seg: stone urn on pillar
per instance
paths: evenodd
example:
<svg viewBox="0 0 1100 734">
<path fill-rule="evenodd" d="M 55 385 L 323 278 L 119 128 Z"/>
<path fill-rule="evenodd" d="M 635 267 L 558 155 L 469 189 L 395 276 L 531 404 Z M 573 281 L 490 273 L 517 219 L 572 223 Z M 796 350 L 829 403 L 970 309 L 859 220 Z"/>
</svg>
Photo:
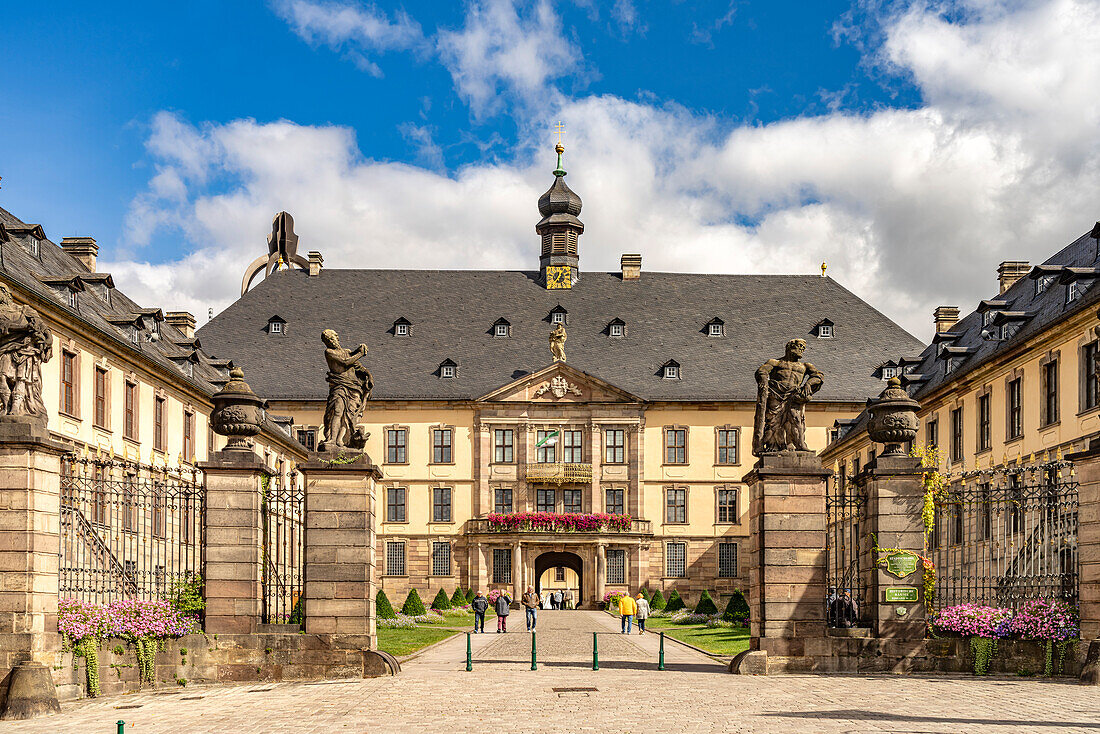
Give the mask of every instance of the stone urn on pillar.
<svg viewBox="0 0 1100 734">
<path fill-rule="evenodd" d="M 905 456 L 901 445 L 916 438 L 919 424 L 916 414 L 920 404 L 911 398 L 902 387 L 900 379 L 894 376 L 888 381 L 887 386 L 877 399 L 868 400 L 868 408 L 870 415 L 868 425 L 868 434 L 872 441 L 886 445 L 881 456 Z"/>
<path fill-rule="evenodd" d="M 219 392 L 213 396 L 214 408 L 211 415 L 211 426 L 215 432 L 228 438 L 224 451 L 233 452 L 253 452 L 253 437 L 260 433 L 267 402 L 255 394 L 244 380 L 243 370 L 236 367 L 230 370 L 230 379 Z"/>
</svg>

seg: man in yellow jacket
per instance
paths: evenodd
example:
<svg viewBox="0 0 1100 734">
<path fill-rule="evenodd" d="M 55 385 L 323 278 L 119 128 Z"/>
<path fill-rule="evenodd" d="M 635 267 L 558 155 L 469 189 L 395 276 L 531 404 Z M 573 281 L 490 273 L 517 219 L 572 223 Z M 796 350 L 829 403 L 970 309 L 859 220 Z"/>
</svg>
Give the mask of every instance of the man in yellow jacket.
<svg viewBox="0 0 1100 734">
<path fill-rule="evenodd" d="M 638 607 L 633 599 L 629 595 L 625 595 L 619 598 L 619 608 L 622 626 L 622 634 L 630 634 L 632 630 L 633 619 Z"/>
</svg>

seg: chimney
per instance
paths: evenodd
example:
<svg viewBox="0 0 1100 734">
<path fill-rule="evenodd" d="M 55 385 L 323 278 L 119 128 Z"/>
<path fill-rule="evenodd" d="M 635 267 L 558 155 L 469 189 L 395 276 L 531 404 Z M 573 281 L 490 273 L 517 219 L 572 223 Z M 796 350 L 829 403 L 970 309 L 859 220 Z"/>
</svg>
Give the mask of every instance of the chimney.
<svg viewBox="0 0 1100 734">
<path fill-rule="evenodd" d="M 640 279 L 642 256 L 639 254 L 623 254 L 621 257 L 621 271 L 623 280 L 631 280 Z"/>
<path fill-rule="evenodd" d="M 185 337 L 190 338 L 194 337 L 196 322 L 195 318 L 191 313 L 183 311 L 184 312 L 167 312 L 165 316 L 165 322 L 181 331 Z"/>
<path fill-rule="evenodd" d="M 95 239 L 91 237 L 64 237 L 61 242 L 60 245 L 63 250 L 82 264 L 89 272 L 96 273 L 96 261 L 98 253 L 98 246 Z"/>
<path fill-rule="evenodd" d="M 1000 288 L 1000 294 L 1006 292 L 1012 285 L 1029 272 L 1030 268 L 1029 262 L 1025 261 L 1005 261 L 1000 263 L 997 271 Z"/>
<path fill-rule="evenodd" d="M 959 308 L 954 306 L 939 306 L 934 311 L 934 320 L 936 333 L 940 333 L 949 332 L 959 319 Z"/>
<path fill-rule="evenodd" d="M 317 251 L 310 251 L 308 254 L 308 260 L 309 266 L 308 273 L 311 278 L 319 275 L 323 265 L 323 259 L 321 253 Z"/>
</svg>

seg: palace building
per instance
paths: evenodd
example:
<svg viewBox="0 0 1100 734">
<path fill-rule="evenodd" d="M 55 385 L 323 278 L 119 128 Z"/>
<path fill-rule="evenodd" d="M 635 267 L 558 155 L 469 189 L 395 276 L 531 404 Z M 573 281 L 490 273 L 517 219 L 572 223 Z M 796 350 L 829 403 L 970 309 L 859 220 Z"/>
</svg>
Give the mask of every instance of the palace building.
<svg viewBox="0 0 1100 734">
<path fill-rule="evenodd" d="M 370 434 L 366 449 L 383 473 L 376 505 L 380 586 L 397 599 L 411 588 L 434 594 L 439 587 L 572 589 L 581 602 L 591 603 L 613 590 L 653 589 L 726 593 L 746 586 L 747 502 L 742 477 L 751 467 L 752 424 L 757 394 L 754 371 L 794 337 L 808 341 L 805 359 L 824 371 L 825 383 L 806 412 L 810 448 L 822 450 L 835 421 L 854 418 L 884 385 L 878 367 L 896 354 L 920 353 L 920 342 L 831 278 L 820 275 L 722 275 L 648 272 L 638 254 L 623 254 L 619 272 L 582 271 L 582 199 L 566 185 L 560 148 L 552 186 L 538 201 L 538 267 L 529 271 L 325 269 L 316 250 L 305 259 L 286 249 L 298 242 L 281 215 L 268 249 L 277 267 L 196 333 L 207 350 L 242 367 L 252 388 L 270 402 L 272 413 L 291 417 L 297 439 L 310 449 L 317 445 L 328 390 L 321 332 L 332 327 L 349 349 L 364 342 L 375 387 L 361 420 Z M 567 334 L 562 361 L 551 353 L 549 335 L 560 324 Z"/>
</svg>

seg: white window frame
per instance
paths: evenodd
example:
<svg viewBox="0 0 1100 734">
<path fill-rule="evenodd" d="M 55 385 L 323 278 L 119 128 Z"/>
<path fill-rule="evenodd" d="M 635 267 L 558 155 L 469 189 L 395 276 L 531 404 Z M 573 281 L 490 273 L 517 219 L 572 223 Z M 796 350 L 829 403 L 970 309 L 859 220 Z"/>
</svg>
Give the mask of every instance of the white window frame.
<svg viewBox="0 0 1100 734">
<path fill-rule="evenodd" d="M 77 308 L 78 300 L 78 295 L 75 289 L 70 288 L 68 291 L 67 303 L 70 308 Z"/>
<path fill-rule="evenodd" d="M 829 324 L 820 324 L 818 327 L 818 332 L 817 334 L 818 338 L 833 338 L 833 326 Z"/>
<path fill-rule="evenodd" d="M 611 324 L 609 328 L 609 336 L 614 337 L 623 337 L 625 333 L 625 328 L 623 324 Z"/>
<path fill-rule="evenodd" d="M 557 324 L 565 324 L 566 320 L 566 313 L 562 311 L 556 311 L 551 314 L 551 323 L 556 325 Z"/>
<path fill-rule="evenodd" d="M 721 337 L 723 334 L 723 328 L 722 324 L 714 323 L 709 324 L 708 335 L 712 337 Z"/>
<path fill-rule="evenodd" d="M 409 324 L 403 323 L 395 324 L 395 336 L 409 336 Z"/>
<path fill-rule="evenodd" d="M 507 324 L 496 324 L 494 328 L 494 335 L 497 337 L 509 337 L 509 328 Z"/>
<path fill-rule="evenodd" d="M 663 375 L 664 379 L 680 379 L 680 367 L 676 365 L 665 365 Z"/>
<path fill-rule="evenodd" d="M 449 379 L 456 377 L 456 367 L 453 365 L 442 365 L 440 369 L 440 373 L 442 378 Z"/>
</svg>

